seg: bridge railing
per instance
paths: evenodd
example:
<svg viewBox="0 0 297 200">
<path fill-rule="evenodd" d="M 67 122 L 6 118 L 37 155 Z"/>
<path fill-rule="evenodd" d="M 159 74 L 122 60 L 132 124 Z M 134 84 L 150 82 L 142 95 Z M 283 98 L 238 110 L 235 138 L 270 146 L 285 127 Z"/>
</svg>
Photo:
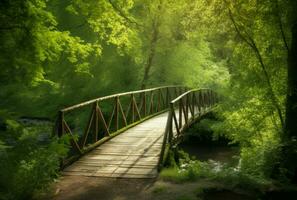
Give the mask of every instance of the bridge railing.
<svg viewBox="0 0 297 200">
<path fill-rule="evenodd" d="M 211 110 L 218 101 L 218 96 L 215 92 L 210 89 L 194 89 L 186 92 L 182 94 L 175 99 L 170 102 L 168 117 L 165 131 L 161 153 L 159 163 L 161 166 L 167 150 L 181 138 L 183 132 L 187 128 L 198 119 L 203 115 Z"/>
<path fill-rule="evenodd" d="M 59 111 L 54 131 L 59 137 L 66 134 L 70 135 L 72 148 L 69 157 L 76 157 L 88 151 L 97 146 L 101 143 L 116 135 L 139 122 L 165 111 L 168 110 L 171 99 L 173 99 L 186 92 L 187 88 L 182 86 L 168 86 L 116 94 L 98 98 L 65 108 Z"/>
</svg>

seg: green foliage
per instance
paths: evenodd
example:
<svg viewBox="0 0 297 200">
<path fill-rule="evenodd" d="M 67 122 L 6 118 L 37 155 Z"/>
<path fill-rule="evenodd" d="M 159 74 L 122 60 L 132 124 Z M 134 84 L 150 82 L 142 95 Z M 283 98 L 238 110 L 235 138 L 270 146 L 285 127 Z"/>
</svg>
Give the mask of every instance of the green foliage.
<svg viewBox="0 0 297 200">
<path fill-rule="evenodd" d="M 122 91 L 139 89 L 144 79 L 145 65 L 149 68 L 146 86 L 177 84 L 192 87 L 211 87 L 220 93 L 221 101 L 218 111 L 219 122 L 204 120 L 195 129 L 204 137 L 205 133 L 215 139 L 224 136 L 241 146 L 240 176 L 248 174 L 261 179 L 270 177 L 281 161 L 280 151 L 284 145 L 284 138 L 282 118 L 285 114 L 285 104 L 287 89 L 287 56 L 286 43 L 291 43 L 290 32 L 294 10 L 289 6 L 297 4 L 290 1 L 246 1 L 238 0 L 234 1 L 204 0 L 199 1 L 183 0 L 178 1 L 166 0 L 111 0 L 105 1 L 91 0 L 87 1 L 75 0 L 60 1 L 56 0 L 2 0 L 0 4 L 0 111 L 5 110 L 16 117 L 21 116 L 55 118 L 57 110 L 63 107 L 93 98 Z M 53 139 L 44 144 L 38 143 L 40 129 L 24 128 L 9 117 L 4 116 L 5 134 L 0 136 L 1 159 L 5 159 L 6 167 L 1 167 L 10 177 L 13 169 L 15 174 L 9 178 L 8 188 L 14 188 L 7 198 L 20 198 L 24 191 L 28 191 L 24 198 L 31 194 L 34 187 L 40 189 L 55 173 L 59 157 L 65 154 L 62 140 Z M 198 177 L 200 172 L 207 168 L 205 164 L 190 164 L 186 171 L 179 175 L 181 180 Z M 167 166 L 175 166 L 172 170 L 161 172 L 174 175 L 180 162 L 176 152 L 169 151 Z M 79 119 L 72 117 L 73 124 L 78 123 Z M 38 183 L 36 176 L 45 177 Z M 178 155 L 189 162 L 185 155 Z"/>
<path fill-rule="evenodd" d="M 185 140 L 187 140 L 187 137 L 193 137 L 203 142 L 210 141 L 211 141 L 215 138 L 213 134 L 212 126 L 217 123 L 219 123 L 215 120 L 205 118 L 207 119 L 203 119 L 197 123 L 193 124 L 187 131 L 185 135 Z"/>
<path fill-rule="evenodd" d="M 0 95 L 1 101 L 0 106 L 21 115 L 53 118 L 57 110 L 64 106 L 73 104 L 96 97 L 121 91 L 139 89 L 147 60 L 151 50 L 152 31 L 158 28 L 158 35 L 155 47 L 155 55 L 152 62 L 152 67 L 149 77 L 148 86 L 176 84 L 182 84 L 192 87 L 208 87 L 221 88 L 225 87 L 229 79 L 229 74 L 226 67 L 227 63 L 223 60 L 217 62 L 213 59 L 210 44 L 205 37 L 204 32 L 197 33 L 196 37 L 189 37 L 186 22 L 187 18 L 184 14 L 189 2 L 185 0 L 177 2 L 165 1 L 161 4 L 157 1 L 121 1 L 62 1 L 30 0 L 10 2 L 6 0 L 1 3 L 0 29 L 1 33 L 0 44 L 3 50 L 0 56 L 0 62 L 3 67 L 0 73 Z"/>
<path fill-rule="evenodd" d="M 262 177 L 254 176 L 248 173 L 243 170 L 241 170 L 240 166 L 234 167 L 214 161 L 203 162 L 196 160 L 191 160 L 187 162 L 181 162 L 180 167 L 172 168 L 166 168 L 161 171 L 160 176 L 162 179 L 179 183 L 194 181 L 203 178 L 210 180 L 219 182 L 226 185 L 226 188 L 232 189 L 237 188 L 254 191 L 261 191 L 271 186 L 272 182 Z"/>
<path fill-rule="evenodd" d="M 13 120 L 6 120 L 6 131 L 1 131 L 1 140 L 0 158 L 1 162 L 0 167 L 0 199 L 6 200 L 13 199 L 30 199 L 35 191 L 46 189 L 47 185 L 55 178 L 57 177 L 61 158 L 67 154 L 68 138 L 65 137 L 60 139 L 54 138 L 46 142 L 40 139 L 40 136 L 44 130 L 35 129 L 35 130 L 24 128 L 20 124 Z"/>
<path fill-rule="evenodd" d="M 223 135 L 232 140 L 233 143 L 238 143 L 241 147 L 241 160 L 242 170 L 253 175 L 264 177 L 269 177 L 273 174 L 274 166 L 278 164 L 280 158 L 279 155 L 281 148 L 281 136 L 278 127 L 277 122 L 275 122 L 275 116 L 271 115 L 271 111 L 266 109 L 263 105 L 264 102 L 257 100 L 255 99 L 247 102 L 238 103 L 238 99 L 236 100 L 239 105 L 233 105 L 233 108 L 230 107 L 231 101 L 225 101 L 220 108 L 221 117 L 223 122 L 214 125 L 213 128 L 215 135 Z"/>
<path fill-rule="evenodd" d="M 177 160 L 176 155 L 177 157 L 176 150 L 177 149 L 169 149 L 167 155 L 166 159 L 164 163 L 165 166 L 172 167 L 174 168 L 177 167 Z"/>
</svg>

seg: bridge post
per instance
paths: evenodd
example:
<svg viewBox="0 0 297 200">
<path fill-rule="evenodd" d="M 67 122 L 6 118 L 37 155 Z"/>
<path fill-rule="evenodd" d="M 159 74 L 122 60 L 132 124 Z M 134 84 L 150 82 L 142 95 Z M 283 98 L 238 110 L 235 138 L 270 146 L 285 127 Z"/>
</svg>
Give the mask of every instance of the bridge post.
<svg viewBox="0 0 297 200">
<path fill-rule="evenodd" d="M 168 125 L 168 135 L 169 137 L 168 140 L 170 144 L 173 138 L 173 130 L 172 121 L 173 113 L 174 111 L 175 113 L 173 104 L 170 104 L 170 108 L 168 118 L 168 123 L 167 121 Z"/>
<path fill-rule="evenodd" d="M 185 104 L 185 112 L 186 110 L 185 114 L 186 112 L 185 117 L 185 122 L 186 126 L 188 123 L 188 119 L 189 105 L 189 96 L 187 93 L 185 100 L 186 101 Z"/>
<path fill-rule="evenodd" d="M 192 110 L 193 114 L 192 112 L 192 117 L 195 117 L 195 92 L 193 92 L 192 95 L 192 108 L 193 112 Z"/>
<path fill-rule="evenodd" d="M 165 131 L 163 139 L 162 146 L 158 163 L 158 170 L 160 170 L 163 164 L 164 159 L 166 155 L 164 154 L 166 153 L 165 151 L 167 146 L 167 142 L 169 144 L 169 148 L 170 148 L 173 137 L 172 122 L 173 113 L 174 111 L 173 104 L 170 104 L 170 108 L 167 120 Z"/>
<path fill-rule="evenodd" d="M 146 92 L 143 92 L 143 107 L 144 117 L 146 117 L 146 111 L 147 113 L 146 108 L 146 103 L 147 105 L 146 100 Z"/>
<path fill-rule="evenodd" d="M 152 114 L 153 112 L 153 102 L 154 94 L 152 90 L 150 93 L 150 101 L 149 114 Z"/>
<path fill-rule="evenodd" d="M 99 132 L 98 128 L 99 129 L 98 125 L 99 117 L 98 108 L 99 110 L 98 105 L 98 101 L 97 101 L 93 104 L 95 104 L 94 106 L 94 110 L 95 118 L 93 124 L 94 122 L 94 141 L 96 142 L 98 139 L 98 130 Z"/>
<path fill-rule="evenodd" d="M 201 116 L 202 112 L 202 107 L 201 109 L 202 103 L 202 93 L 200 90 L 198 94 L 198 100 L 197 98 L 198 102 L 198 108 L 199 116 Z"/>
<path fill-rule="evenodd" d="M 178 126 L 179 130 L 182 126 L 182 103 L 183 102 L 179 101 L 179 128 Z"/>
<path fill-rule="evenodd" d="M 157 112 L 159 112 L 161 108 L 161 89 L 159 89 L 158 92 L 158 98 L 157 102 L 158 100 L 157 108 Z"/>
<path fill-rule="evenodd" d="M 132 121 L 134 124 L 135 120 L 135 111 L 134 98 L 134 94 L 131 94 L 131 104 L 130 102 L 131 107 L 132 117 Z"/>
<path fill-rule="evenodd" d="M 115 107 L 115 122 L 116 130 L 120 129 L 119 128 L 119 96 L 116 96 L 115 99 L 115 104 L 116 102 Z"/>
</svg>

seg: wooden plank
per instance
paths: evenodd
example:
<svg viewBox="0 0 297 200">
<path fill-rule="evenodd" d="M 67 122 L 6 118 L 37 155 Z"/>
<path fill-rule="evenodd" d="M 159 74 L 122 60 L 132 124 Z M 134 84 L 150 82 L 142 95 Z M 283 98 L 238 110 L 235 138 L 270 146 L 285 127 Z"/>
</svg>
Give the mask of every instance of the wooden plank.
<svg viewBox="0 0 297 200">
<path fill-rule="evenodd" d="M 150 160 L 152 161 L 144 160 L 138 160 L 134 161 L 128 160 L 113 160 L 109 161 L 107 160 L 99 162 L 95 161 L 81 161 L 77 162 L 76 161 L 77 165 L 88 166 L 94 166 L 98 167 L 109 166 L 115 166 L 120 167 L 120 166 L 140 168 L 145 167 L 147 168 L 152 167 L 156 167 L 156 160 Z"/>
<path fill-rule="evenodd" d="M 109 172 L 113 172 L 118 169 L 121 168 L 128 170 L 132 169 L 138 169 L 138 171 L 144 170 L 143 171 L 147 170 L 151 170 L 156 169 L 156 166 L 154 165 L 146 165 L 148 164 L 139 165 L 134 163 L 128 164 L 100 164 L 99 166 L 97 162 L 97 164 L 81 163 L 74 163 L 76 164 L 69 167 L 68 167 L 63 171 L 81 171 L 90 172 L 94 171 L 98 172 L 99 171 L 104 172 L 102 171 Z"/>
<path fill-rule="evenodd" d="M 133 168 L 118 167 L 114 172 L 114 173 L 119 174 L 136 174 L 134 175 L 139 174 L 137 175 L 144 174 L 153 174 L 157 173 L 157 169 L 156 167 L 152 168 L 135 168 L 131 167 Z"/>
<path fill-rule="evenodd" d="M 112 148 L 100 149 L 94 150 L 89 154 L 91 155 L 98 154 L 115 153 L 121 153 L 130 155 L 135 154 L 149 154 L 156 153 L 160 152 L 160 151 L 159 147 L 152 147 L 154 148 L 137 149 L 136 148 L 134 149 L 124 150 L 126 149 L 116 149 Z"/>
<path fill-rule="evenodd" d="M 167 119 L 168 113 L 163 113 L 136 126 L 124 132 L 120 135 L 111 139 L 111 140 L 96 148 L 65 169 L 62 175 L 72 175 L 88 176 L 109 177 L 134 178 L 152 178 L 157 176 L 157 167 L 160 155 Z"/>
<path fill-rule="evenodd" d="M 102 156 L 100 155 L 116 156 L 147 156 L 158 157 L 160 153 L 159 152 L 153 153 L 133 153 L 131 152 L 132 153 L 117 152 L 119 153 L 115 152 L 108 152 L 104 153 L 99 153 L 95 155 L 99 155 Z"/>
<path fill-rule="evenodd" d="M 155 162 L 127 162 L 123 161 L 109 162 L 104 163 L 100 162 L 86 162 L 78 161 L 77 164 L 88 166 L 94 166 L 98 167 L 109 166 L 113 166 L 128 167 L 132 167 L 132 166 L 136 168 L 150 168 L 155 167 Z"/>
</svg>

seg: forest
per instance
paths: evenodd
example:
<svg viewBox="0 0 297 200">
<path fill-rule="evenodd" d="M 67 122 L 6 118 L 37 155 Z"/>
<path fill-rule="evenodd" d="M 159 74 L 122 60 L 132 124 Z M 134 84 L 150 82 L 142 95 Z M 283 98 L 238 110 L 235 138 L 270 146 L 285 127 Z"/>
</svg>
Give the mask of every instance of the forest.
<svg viewBox="0 0 297 200">
<path fill-rule="evenodd" d="M 297 31 L 297 0 L 101 0 L 0 0 L 0 7 L 0 199 L 7 200 L 55 198 L 44 196 L 61 175 L 60 162 L 69 152 L 71 140 L 68 136 L 58 137 L 54 134 L 53 127 L 59 110 L 63 108 L 96 98 L 118 93 L 172 85 L 182 85 L 188 88 L 210 88 L 218 94 L 219 100 L 213 113 L 215 120 L 209 119 L 202 120 L 200 125 L 195 124 L 189 131 L 195 132 L 202 127 L 211 131 L 210 140 L 214 141 L 223 138 L 238 149 L 237 157 L 239 161 L 236 170 L 226 167 L 219 172 L 213 172 L 211 163 L 191 159 L 181 151 L 177 153 L 183 161 L 169 164 L 160 174 L 160 180 L 178 182 L 181 186 L 203 178 L 238 188 L 247 188 L 248 193 L 264 193 L 271 190 L 277 190 L 286 194 L 297 190 Z M 169 189 L 160 187 L 153 192 L 157 195 Z M 194 199 L 185 196 L 176 199 Z M 180 170 L 186 171 L 183 175 Z"/>
</svg>

